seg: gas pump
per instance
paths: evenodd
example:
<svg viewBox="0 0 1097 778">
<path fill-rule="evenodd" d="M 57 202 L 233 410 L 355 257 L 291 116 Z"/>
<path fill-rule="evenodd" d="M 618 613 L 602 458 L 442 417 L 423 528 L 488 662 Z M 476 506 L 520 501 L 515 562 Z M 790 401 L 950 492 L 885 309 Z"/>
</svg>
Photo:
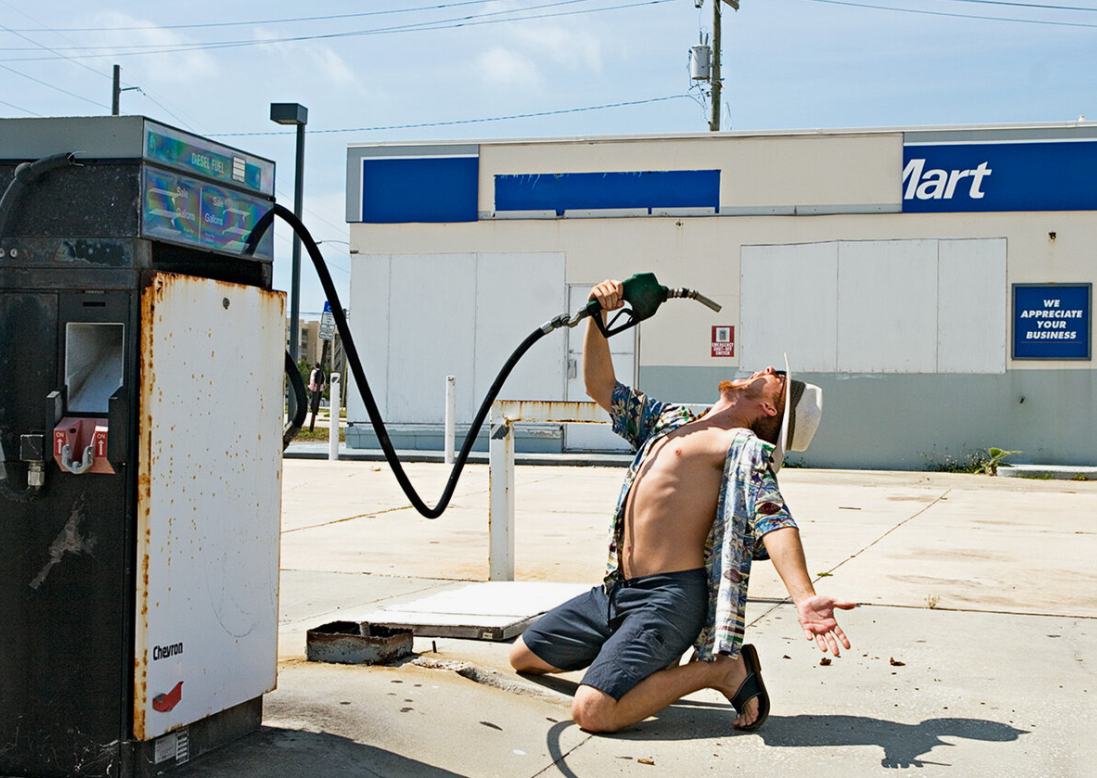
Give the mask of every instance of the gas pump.
<svg viewBox="0 0 1097 778">
<path fill-rule="evenodd" d="M 269 233 L 244 255 L 245 240 L 273 204 L 275 163 L 141 117 L 0 119 L 0 513 L 0 774 L 26 776 L 143 776 L 160 774 L 260 726 L 263 694 L 275 687 L 285 325 L 284 296 L 272 289 L 272 238 Z"/>
</svg>

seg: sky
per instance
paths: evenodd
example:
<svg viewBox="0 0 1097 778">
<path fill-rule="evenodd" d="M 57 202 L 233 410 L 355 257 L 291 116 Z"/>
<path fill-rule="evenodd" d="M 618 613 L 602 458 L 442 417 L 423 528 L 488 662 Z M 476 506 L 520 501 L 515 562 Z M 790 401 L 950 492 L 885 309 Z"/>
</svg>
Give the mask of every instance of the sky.
<svg viewBox="0 0 1097 778">
<path fill-rule="evenodd" d="M 121 114 L 143 115 L 277 162 L 277 201 L 293 209 L 295 132 L 269 121 L 270 102 L 296 102 L 308 107 L 302 220 L 319 242 L 345 306 L 351 266 L 345 211 L 346 145 L 382 141 L 567 137 L 708 132 L 710 110 L 708 85 L 690 81 L 689 50 L 713 32 L 713 0 L 599 0 L 495 0 L 488 2 L 429 0 L 299 3 L 286 0 L 191 0 L 175 3 L 128 0 L 0 0 L 0 117 L 108 115 L 111 111 L 113 65 L 121 65 Z M 748 131 L 927 126 L 1097 120 L 1097 0 L 1075 0 L 1062 4 L 980 0 L 741 0 L 739 11 L 723 4 L 721 130 Z M 325 301 L 307 254 L 303 259 L 300 308 L 303 319 L 317 319 Z M 280 223 L 275 228 L 275 288 L 290 290 L 292 231 Z"/>
</svg>

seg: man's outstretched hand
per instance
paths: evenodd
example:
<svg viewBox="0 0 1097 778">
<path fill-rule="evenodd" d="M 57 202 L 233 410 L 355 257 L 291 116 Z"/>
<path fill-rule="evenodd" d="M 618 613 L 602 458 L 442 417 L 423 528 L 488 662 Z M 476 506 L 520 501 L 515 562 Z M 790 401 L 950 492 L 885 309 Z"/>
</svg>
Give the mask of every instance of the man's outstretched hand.
<svg viewBox="0 0 1097 778">
<path fill-rule="evenodd" d="M 850 648 L 851 644 L 834 617 L 835 608 L 846 610 L 856 608 L 856 603 L 845 601 L 839 601 L 823 595 L 815 595 L 796 603 L 798 619 L 808 640 L 814 640 L 822 652 L 830 651 L 836 656 L 840 655 L 839 642 L 843 648 Z"/>
</svg>

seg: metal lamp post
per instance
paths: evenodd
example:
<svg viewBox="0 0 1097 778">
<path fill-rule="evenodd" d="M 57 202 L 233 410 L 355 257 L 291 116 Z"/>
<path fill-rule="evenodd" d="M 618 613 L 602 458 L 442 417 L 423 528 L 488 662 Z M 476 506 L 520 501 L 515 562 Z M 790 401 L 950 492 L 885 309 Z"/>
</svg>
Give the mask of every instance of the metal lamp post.
<svg viewBox="0 0 1097 778">
<path fill-rule="evenodd" d="M 308 111 L 305 106 L 295 103 L 271 103 L 270 108 L 270 119 L 279 124 L 296 126 L 295 190 L 293 212 L 299 220 L 302 214 L 305 127 L 307 123 Z M 298 360 L 299 352 L 299 328 L 301 245 L 300 237 L 294 232 L 292 248 L 292 272 L 290 296 L 290 354 L 295 364 Z"/>
</svg>

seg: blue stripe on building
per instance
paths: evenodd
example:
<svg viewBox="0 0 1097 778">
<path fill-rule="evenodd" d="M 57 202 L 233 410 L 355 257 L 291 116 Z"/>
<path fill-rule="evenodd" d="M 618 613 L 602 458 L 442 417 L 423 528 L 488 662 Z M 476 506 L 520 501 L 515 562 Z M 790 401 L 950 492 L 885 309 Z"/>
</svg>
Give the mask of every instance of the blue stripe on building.
<svg viewBox="0 0 1097 778">
<path fill-rule="evenodd" d="M 497 211 L 555 211 L 559 216 L 570 210 L 653 209 L 680 208 L 719 208 L 720 170 L 695 170 L 691 171 L 651 171 L 499 175 L 495 179 L 495 207 Z"/>
</svg>

